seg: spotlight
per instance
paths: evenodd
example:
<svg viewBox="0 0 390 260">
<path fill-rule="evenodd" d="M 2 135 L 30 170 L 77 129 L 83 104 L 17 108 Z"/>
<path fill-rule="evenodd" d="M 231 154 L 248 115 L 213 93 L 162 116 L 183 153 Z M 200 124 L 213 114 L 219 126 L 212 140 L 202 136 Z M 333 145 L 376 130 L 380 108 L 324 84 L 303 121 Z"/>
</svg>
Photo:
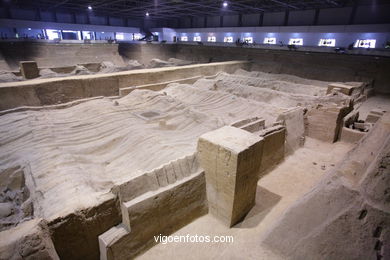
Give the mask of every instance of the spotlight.
<svg viewBox="0 0 390 260">
<path fill-rule="evenodd" d="M 88 8 L 88 10 L 92 10 L 93 9 L 91 5 L 89 5 Z"/>
<path fill-rule="evenodd" d="M 149 13 L 147 11 L 145 15 L 148 17 L 149 15 Z"/>
<path fill-rule="evenodd" d="M 228 5 L 229 4 L 225 1 L 224 3 L 223 1 L 223 7 L 227 7 Z"/>
</svg>

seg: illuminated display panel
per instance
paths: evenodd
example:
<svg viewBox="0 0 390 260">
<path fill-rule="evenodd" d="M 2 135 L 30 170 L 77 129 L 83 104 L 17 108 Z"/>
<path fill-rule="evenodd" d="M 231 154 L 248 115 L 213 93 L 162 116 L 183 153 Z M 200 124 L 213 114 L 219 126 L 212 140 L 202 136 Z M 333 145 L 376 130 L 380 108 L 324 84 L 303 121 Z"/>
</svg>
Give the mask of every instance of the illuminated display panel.
<svg viewBox="0 0 390 260">
<path fill-rule="evenodd" d="M 264 38 L 264 39 L 263 43 L 266 44 L 276 44 L 276 38 L 272 37 L 268 37 Z"/>
<path fill-rule="evenodd" d="M 188 37 L 186 36 L 181 36 L 180 40 L 183 41 L 188 41 Z"/>
<path fill-rule="evenodd" d="M 193 41 L 200 42 L 201 41 L 201 37 L 199 36 L 194 36 L 193 39 Z"/>
<path fill-rule="evenodd" d="M 89 40 L 93 40 L 94 38 L 94 32 L 90 31 L 82 31 L 83 39 Z"/>
<path fill-rule="evenodd" d="M 122 33 L 116 33 L 115 38 L 116 36 L 116 40 L 124 40 L 124 34 Z"/>
<path fill-rule="evenodd" d="M 335 47 L 336 41 L 335 39 L 320 39 L 318 46 L 324 46 L 331 47 Z"/>
<path fill-rule="evenodd" d="M 375 48 L 376 42 L 376 40 L 374 39 L 365 39 L 363 40 L 357 40 L 355 43 L 354 47 L 357 48 Z"/>
<path fill-rule="evenodd" d="M 291 38 L 289 41 L 289 45 L 303 45 L 303 39 L 301 38 Z"/>
<path fill-rule="evenodd" d="M 210 42 L 216 42 L 216 37 L 214 36 L 209 36 L 207 41 Z"/>
<path fill-rule="evenodd" d="M 253 37 L 244 37 L 244 42 L 249 43 L 253 43 Z"/>
<path fill-rule="evenodd" d="M 54 30 L 48 29 L 46 31 L 47 36 L 49 40 L 61 39 L 60 32 L 58 30 Z"/>
<path fill-rule="evenodd" d="M 136 40 L 140 40 L 142 38 L 142 34 L 136 33 L 137 34 L 132 34 L 134 35 L 133 39 Z"/>
<path fill-rule="evenodd" d="M 227 43 L 232 43 L 233 41 L 233 37 L 231 36 L 226 36 L 228 37 L 224 37 L 224 42 Z"/>
</svg>

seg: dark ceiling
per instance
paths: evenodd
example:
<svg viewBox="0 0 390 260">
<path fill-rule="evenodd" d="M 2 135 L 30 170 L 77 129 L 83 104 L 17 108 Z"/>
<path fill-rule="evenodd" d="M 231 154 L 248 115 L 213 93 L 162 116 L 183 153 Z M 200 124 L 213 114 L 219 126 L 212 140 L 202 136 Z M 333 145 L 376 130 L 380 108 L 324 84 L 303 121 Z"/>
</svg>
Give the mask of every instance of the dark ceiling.
<svg viewBox="0 0 390 260">
<path fill-rule="evenodd" d="M 254 13 L 283 11 L 287 9 L 292 10 L 299 10 L 325 8 L 340 7 L 353 5 L 358 0 L 234 0 L 226 1 L 229 6 L 223 7 L 223 0 L 113 0 L 109 1 L 105 0 L 3 0 L 3 2 L 22 8 L 38 8 L 42 10 L 70 10 L 76 12 L 84 12 L 88 11 L 87 6 L 93 7 L 89 12 L 114 16 L 134 18 L 137 19 L 144 18 L 148 11 L 150 19 L 168 19 L 192 16 L 194 17 L 205 16 Z"/>
</svg>

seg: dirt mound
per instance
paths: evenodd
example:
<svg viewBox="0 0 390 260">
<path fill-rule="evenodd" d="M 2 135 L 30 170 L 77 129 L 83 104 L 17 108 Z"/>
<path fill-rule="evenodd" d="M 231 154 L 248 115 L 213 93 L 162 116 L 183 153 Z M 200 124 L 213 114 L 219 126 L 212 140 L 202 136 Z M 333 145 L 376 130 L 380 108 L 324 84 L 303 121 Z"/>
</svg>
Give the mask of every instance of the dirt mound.
<svg viewBox="0 0 390 260">
<path fill-rule="evenodd" d="M 271 80 L 276 80 L 285 81 L 298 84 L 310 85 L 322 87 L 326 88 L 329 84 L 330 82 L 325 81 L 315 80 L 304 78 L 299 77 L 294 75 L 269 73 L 258 71 L 248 71 L 241 69 L 239 69 L 233 74 L 251 77 L 258 77 Z"/>
<path fill-rule="evenodd" d="M 149 64 L 148 66 L 149 68 L 153 68 L 168 67 L 173 65 L 170 62 L 161 60 L 159 59 L 152 59 Z"/>
<path fill-rule="evenodd" d="M 69 74 L 58 73 L 52 70 L 47 68 L 48 69 L 41 69 L 40 72 L 40 78 L 47 78 L 62 77 L 66 76 Z"/>
<path fill-rule="evenodd" d="M 174 58 L 171 58 L 166 61 L 158 59 L 152 59 L 147 67 L 152 68 L 168 67 L 175 66 L 182 66 L 192 64 L 192 62 L 184 60 L 182 60 Z"/>
<path fill-rule="evenodd" d="M 19 76 L 17 76 L 13 73 L 12 72 L 0 71 L 0 83 L 10 82 L 21 81 L 23 80 L 23 78 Z"/>
<path fill-rule="evenodd" d="M 390 115 L 386 115 L 375 126 L 371 133 L 362 140 L 357 147 L 349 152 L 345 160 L 315 188 L 292 206 L 270 230 L 264 241 L 267 245 L 292 259 L 390 259 L 390 140 Z M 379 151 L 378 156 L 371 151 Z"/>
<path fill-rule="evenodd" d="M 141 69 L 145 68 L 145 66 L 136 60 L 129 60 L 127 63 L 127 64 L 126 68 L 130 70 L 135 69 Z"/>
<path fill-rule="evenodd" d="M 72 75 L 88 75 L 92 74 L 87 68 L 81 65 L 77 65 L 74 70 L 69 74 Z"/>
<path fill-rule="evenodd" d="M 136 60 L 129 60 L 126 66 L 116 66 L 114 63 L 107 61 L 101 63 L 100 69 L 99 73 L 110 73 L 124 71 L 139 69 L 145 68 L 144 67 L 144 65 L 143 65 Z"/>
<path fill-rule="evenodd" d="M 170 58 L 169 60 L 168 58 L 168 63 L 169 61 L 172 65 L 173 63 L 173 66 L 180 66 L 189 65 L 193 63 L 193 62 L 185 60 L 178 59 L 174 58 Z"/>
<path fill-rule="evenodd" d="M 16 225 L 21 222 L 25 220 L 30 219 L 33 213 L 33 207 L 32 202 L 30 198 L 30 193 L 28 189 L 25 184 L 24 174 L 23 170 L 19 167 L 15 167 L 4 170 L 0 172 L 0 231 L 2 231 Z"/>
<path fill-rule="evenodd" d="M 41 219 L 33 219 L 35 220 L 28 221 L 12 229 L 0 233 L 0 259 L 10 259 L 14 260 L 19 259 L 34 259 L 59 260 L 59 258 L 50 237 L 50 232 L 45 221 Z"/>
</svg>

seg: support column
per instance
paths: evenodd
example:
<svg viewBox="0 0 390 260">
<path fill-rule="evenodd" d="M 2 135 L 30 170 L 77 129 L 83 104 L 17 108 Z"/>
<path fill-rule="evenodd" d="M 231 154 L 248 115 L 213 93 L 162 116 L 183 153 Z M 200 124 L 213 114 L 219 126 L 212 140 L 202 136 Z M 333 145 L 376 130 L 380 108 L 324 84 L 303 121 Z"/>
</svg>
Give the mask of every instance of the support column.
<svg viewBox="0 0 390 260">
<path fill-rule="evenodd" d="M 313 21 L 313 25 L 318 25 L 319 16 L 320 12 L 320 9 L 316 9 L 315 12 L 314 20 Z"/>
<path fill-rule="evenodd" d="M 41 17 L 41 12 L 40 8 L 37 8 L 36 11 L 36 15 L 35 20 L 37 21 L 41 21 L 42 20 Z"/>
<path fill-rule="evenodd" d="M 240 27 L 242 27 L 243 22 L 242 21 L 242 14 L 239 14 L 238 25 Z"/>
<path fill-rule="evenodd" d="M 351 12 L 348 24 L 350 25 L 355 23 L 354 22 L 355 18 L 358 5 L 358 2 L 360 1 L 355 1 L 354 5 Z"/>
<path fill-rule="evenodd" d="M 229 227 L 233 226 L 245 216 L 255 204 L 255 198 L 258 178 L 257 177 L 262 157 L 263 147 L 263 138 L 257 136 L 241 129 L 229 126 L 226 126 L 201 136 L 198 142 L 198 150 L 201 166 L 205 171 L 207 196 L 209 208 L 209 212 Z"/>
<path fill-rule="evenodd" d="M 288 8 L 285 12 L 284 22 L 283 25 L 286 26 L 288 25 L 289 16 L 289 12 Z"/>
<path fill-rule="evenodd" d="M 264 14 L 264 12 L 261 12 L 259 18 L 259 23 L 258 24 L 259 26 L 263 26 Z"/>
</svg>

